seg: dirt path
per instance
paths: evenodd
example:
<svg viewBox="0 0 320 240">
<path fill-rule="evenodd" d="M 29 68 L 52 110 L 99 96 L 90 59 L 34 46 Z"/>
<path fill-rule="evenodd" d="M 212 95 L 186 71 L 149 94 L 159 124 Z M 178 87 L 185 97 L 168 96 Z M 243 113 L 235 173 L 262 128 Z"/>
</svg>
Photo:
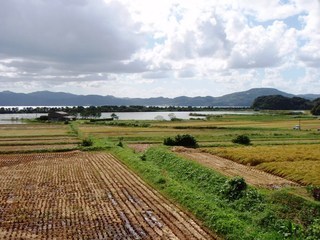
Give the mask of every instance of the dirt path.
<svg viewBox="0 0 320 240">
<path fill-rule="evenodd" d="M 66 153 L 52 153 L 30 154 L 0 155 L 0 197 L 0 238 L 5 235 L 7 239 L 213 239 L 215 238 L 189 216 L 148 186 L 138 177 L 111 154 L 101 153 L 85 153 L 77 151 Z"/>
<path fill-rule="evenodd" d="M 262 187 L 273 188 L 273 189 L 282 187 L 287 186 L 298 186 L 298 184 L 280 177 L 258 170 L 253 167 L 243 165 L 224 158 L 219 157 L 211 154 L 202 152 L 199 150 L 180 147 L 173 147 L 172 150 L 182 156 L 195 161 L 202 164 L 207 167 L 211 168 L 220 172 L 225 175 L 230 177 L 239 176 L 243 177 L 246 181 L 248 183 L 255 186 Z"/>
</svg>

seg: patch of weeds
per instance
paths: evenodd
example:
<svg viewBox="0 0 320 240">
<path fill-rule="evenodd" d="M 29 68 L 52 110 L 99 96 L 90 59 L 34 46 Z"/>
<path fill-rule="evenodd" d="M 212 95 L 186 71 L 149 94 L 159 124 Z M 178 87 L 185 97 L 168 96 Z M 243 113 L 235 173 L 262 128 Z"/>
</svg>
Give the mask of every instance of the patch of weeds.
<svg viewBox="0 0 320 240">
<path fill-rule="evenodd" d="M 303 238 L 303 230 L 301 226 L 293 223 L 292 221 L 284 220 L 277 220 L 275 224 L 275 228 L 278 229 L 278 233 L 282 234 L 285 237 L 283 238 L 297 239 L 301 239 L 302 236 Z"/>
<path fill-rule="evenodd" d="M 258 211 L 260 212 L 264 210 L 265 208 L 265 200 L 264 198 L 256 189 L 252 188 L 253 189 L 247 189 L 243 194 L 242 198 L 239 199 L 235 201 L 233 205 L 234 205 L 235 208 L 241 211 Z"/>
<path fill-rule="evenodd" d="M 313 224 L 310 225 L 307 230 L 307 236 L 306 240 L 316 240 L 320 239 L 320 219 L 315 219 L 313 223 Z"/>
</svg>

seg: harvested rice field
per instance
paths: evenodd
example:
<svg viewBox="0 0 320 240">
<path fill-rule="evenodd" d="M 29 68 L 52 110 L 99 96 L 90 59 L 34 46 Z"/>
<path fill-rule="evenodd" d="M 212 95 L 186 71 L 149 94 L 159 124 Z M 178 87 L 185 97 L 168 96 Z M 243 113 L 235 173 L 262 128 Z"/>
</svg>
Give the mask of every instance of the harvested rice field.
<svg viewBox="0 0 320 240">
<path fill-rule="evenodd" d="M 199 225 L 194 219 L 172 204 L 155 191 L 150 188 L 138 177 L 109 153 L 86 153 L 78 151 L 74 152 L 0 155 L 0 238 L 5 239 L 215 239 L 212 235 Z"/>
<path fill-rule="evenodd" d="M 74 135 L 70 134 L 70 127 L 60 124 L 17 124 L 15 125 L 0 125 L 0 153 L 36 152 L 35 151 L 43 152 L 50 151 L 68 151 L 77 149 L 81 141 Z"/>
<path fill-rule="evenodd" d="M 68 132 L 70 130 L 68 125 L 56 124 L 49 124 L 51 125 L 45 124 L 11 124 L 7 125 L 3 124 L 4 125 L 0 125 L 0 135 L 2 139 L 2 137 L 31 136 L 65 136 Z"/>
</svg>

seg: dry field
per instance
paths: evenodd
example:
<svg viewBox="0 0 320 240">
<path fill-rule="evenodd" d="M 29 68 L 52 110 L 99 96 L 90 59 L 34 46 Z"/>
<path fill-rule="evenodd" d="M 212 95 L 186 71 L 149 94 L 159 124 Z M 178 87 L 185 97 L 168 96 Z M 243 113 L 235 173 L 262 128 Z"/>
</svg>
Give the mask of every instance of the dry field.
<svg viewBox="0 0 320 240">
<path fill-rule="evenodd" d="M 0 155 L 0 238 L 5 239 L 214 239 L 211 235 L 207 232 L 190 217 L 145 184 L 134 174 L 110 154 L 102 153 L 85 153 L 76 151 L 65 153 L 17 154 L 5 155 Z"/>
<path fill-rule="evenodd" d="M 108 126 L 101 126 L 84 124 L 79 126 L 80 132 L 85 136 L 93 135 L 98 138 L 103 138 L 108 137 L 113 139 L 117 139 L 121 137 L 125 138 L 127 142 L 146 141 L 156 141 L 161 142 L 163 140 L 163 136 L 168 135 L 170 136 L 179 133 L 184 133 L 184 130 L 175 130 L 163 128 L 151 127 L 147 128 L 137 127 L 130 127 Z"/>
<path fill-rule="evenodd" d="M 69 132 L 70 130 L 69 126 L 58 124 L 54 124 L 50 125 L 46 124 L 17 124 L 15 125 L 0 125 L 0 153 L 14 153 L 18 152 L 41 151 L 54 151 L 73 150 L 78 148 L 80 141 L 76 136 L 72 136 Z"/>
<path fill-rule="evenodd" d="M 3 137 L 9 137 L 20 136 L 18 137 L 27 136 L 62 136 L 66 135 L 69 130 L 69 126 L 65 125 L 57 124 L 47 125 L 49 124 L 11 124 L 7 125 L 3 124 L 5 125 L 0 125 L 0 136 Z"/>
</svg>

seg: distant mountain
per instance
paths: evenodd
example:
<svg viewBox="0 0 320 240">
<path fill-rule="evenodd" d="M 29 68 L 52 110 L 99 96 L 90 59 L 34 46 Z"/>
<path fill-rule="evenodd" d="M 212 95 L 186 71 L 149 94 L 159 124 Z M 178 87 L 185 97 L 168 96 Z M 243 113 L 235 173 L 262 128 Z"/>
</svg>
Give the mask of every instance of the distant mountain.
<svg viewBox="0 0 320 240">
<path fill-rule="evenodd" d="M 261 96 L 276 95 L 280 95 L 288 97 L 293 97 L 294 95 L 280 91 L 276 89 L 270 88 L 254 88 L 247 91 L 233 93 L 229 94 L 219 97 L 215 98 L 215 103 L 216 105 L 225 106 L 251 106 L 253 102 L 257 97 Z"/>
<path fill-rule="evenodd" d="M 119 98 L 112 96 L 90 95 L 77 95 L 68 93 L 60 92 L 41 91 L 27 94 L 23 93 L 16 93 L 8 91 L 0 92 L 0 106 L 89 106 L 112 105 L 132 105 L 155 106 L 251 106 L 254 100 L 259 96 L 280 95 L 287 97 L 294 97 L 295 95 L 287 93 L 271 88 L 256 88 L 246 91 L 233 93 L 218 97 L 213 97 L 209 96 L 203 97 L 192 97 L 182 96 L 174 98 L 166 98 L 162 97 L 152 98 Z M 305 98 L 312 100 L 320 96 L 320 94 L 308 94 L 304 95 L 299 95 L 300 97 L 305 96 Z"/>
</svg>

